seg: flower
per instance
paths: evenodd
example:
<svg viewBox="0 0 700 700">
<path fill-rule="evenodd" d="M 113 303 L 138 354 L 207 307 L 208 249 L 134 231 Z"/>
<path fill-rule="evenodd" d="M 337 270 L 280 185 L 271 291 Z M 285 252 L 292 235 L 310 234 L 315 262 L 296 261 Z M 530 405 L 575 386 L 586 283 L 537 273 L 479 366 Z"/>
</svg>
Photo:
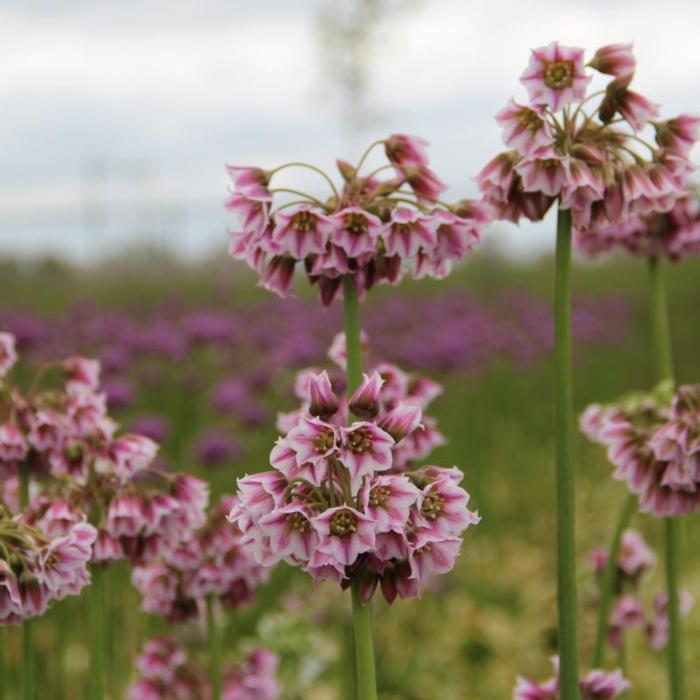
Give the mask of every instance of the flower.
<svg viewBox="0 0 700 700">
<path fill-rule="evenodd" d="M 611 77 L 600 100 L 594 101 L 599 93 L 586 97 L 586 88 L 591 76 L 586 73 L 582 50 L 553 43 L 534 50 L 528 67 L 521 77 L 530 97 L 530 103 L 522 105 L 513 100 L 495 117 L 503 129 L 504 143 L 513 150 L 498 154 L 478 173 L 477 180 L 485 204 L 489 206 L 493 217 L 518 222 L 522 217 L 540 221 L 557 199 L 562 210 L 570 210 L 577 236 L 595 250 L 595 237 L 588 242 L 586 234 L 604 227 L 622 225 L 632 217 L 668 212 L 683 195 L 688 173 L 694 168 L 687 156 L 698 135 L 698 120 L 686 115 L 670 121 L 654 121 L 660 112 L 654 103 L 629 88 L 634 77 L 635 61 L 630 44 L 612 44 L 597 50 L 589 66 Z M 657 148 L 638 134 L 650 120 L 656 130 Z"/>
<path fill-rule="evenodd" d="M 522 75 L 520 80 L 527 88 L 531 102 L 538 104 L 546 104 L 551 110 L 556 112 L 572 102 L 581 100 L 585 97 L 586 87 L 592 78 L 586 74 L 583 61 L 584 49 L 562 46 L 557 42 L 553 42 L 548 45 L 532 51 L 529 65 Z"/>
<path fill-rule="evenodd" d="M 254 168 L 229 167 L 235 188 L 226 201 L 227 208 L 239 217 L 242 229 L 230 233 L 229 255 L 245 262 L 259 274 L 261 285 L 283 297 L 289 294 L 297 264 L 301 262 L 310 284 L 317 284 L 323 305 L 330 305 L 341 291 L 343 278 L 349 278 L 361 296 L 379 282 L 395 284 L 408 272 L 419 278 L 426 275 L 442 277 L 449 273 L 451 264 L 471 250 L 491 217 L 489 208 L 467 201 L 451 205 L 438 200 L 446 186 L 428 166 L 426 143 L 420 139 L 402 134 L 395 134 L 371 146 L 383 145 L 394 177 L 379 179 L 378 172 L 365 176 L 361 174 L 364 158 L 355 166 L 339 159 L 337 163 L 343 182 L 338 188 L 328 176 L 314 166 L 296 163 L 280 166 L 271 171 Z M 276 203 L 272 194 L 286 190 L 269 190 L 269 181 L 277 172 L 292 166 L 307 167 L 322 175 L 330 187 L 331 193 L 325 200 L 299 193 L 300 200 Z M 440 239 L 436 232 L 441 226 L 443 230 Z"/>
<path fill-rule="evenodd" d="M 17 354 L 15 344 L 15 339 L 14 335 L 4 332 L 0 332 L 0 378 L 3 378 L 17 361 Z"/>
<path fill-rule="evenodd" d="M 636 61 L 632 51 L 633 45 L 630 43 L 616 43 L 601 47 L 595 53 L 588 65 L 601 73 L 612 75 L 618 77 L 635 73 Z"/>
<path fill-rule="evenodd" d="M 427 455 L 440 436 L 429 418 L 421 420 L 422 411 L 442 390 L 434 381 L 408 375 L 391 364 L 375 366 L 348 401 L 344 395 L 336 397 L 334 412 L 326 411 L 323 420 L 311 415 L 313 387 L 323 387 L 322 394 L 330 392 L 330 377 L 320 370 L 303 370 L 297 375 L 296 392 L 302 400 L 301 410 L 294 413 L 295 421 L 285 436 L 279 438 L 270 455 L 272 470 L 238 480 L 238 492 L 228 518 L 242 533 L 242 540 L 260 566 L 271 566 L 282 560 L 303 569 L 316 580 L 332 579 L 345 588 L 357 580 L 362 600 L 367 602 L 379 587 L 390 604 L 398 597 L 418 596 L 420 584 L 453 568 L 466 528 L 479 522 L 479 516 L 468 509 L 469 496 L 460 485 L 463 475 L 459 470 L 430 466 L 416 469 L 411 462 Z M 348 426 L 348 408 L 363 419 Z M 339 362 L 344 362 L 343 353 L 333 352 Z"/>
<path fill-rule="evenodd" d="M 549 124 L 547 120 L 545 106 L 537 104 L 532 107 L 520 105 L 511 99 L 507 106 L 494 117 L 504 130 L 503 140 L 506 145 L 517 150 L 526 155 L 531 155 L 542 149 L 549 149 L 554 145 L 554 141 Z"/>
</svg>

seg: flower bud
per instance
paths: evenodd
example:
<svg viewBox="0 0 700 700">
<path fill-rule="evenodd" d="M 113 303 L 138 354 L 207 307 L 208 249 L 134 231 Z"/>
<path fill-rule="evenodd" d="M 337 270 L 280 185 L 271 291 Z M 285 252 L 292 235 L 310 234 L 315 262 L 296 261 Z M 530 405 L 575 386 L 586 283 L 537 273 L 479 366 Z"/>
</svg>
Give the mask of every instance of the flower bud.
<svg viewBox="0 0 700 700">
<path fill-rule="evenodd" d="M 376 371 L 370 376 L 363 374 L 364 379 L 350 399 L 349 408 L 352 414 L 361 419 L 370 419 L 375 417 L 379 412 L 379 395 L 384 381 L 379 373 Z"/>
<path fill-rule="evenodd" d="M 310 397 L 310 402 L 309 411 L 311 415 L 319 418 L 325 420 L 334 414 L 338 409 L 338 399 L 332 389 L 328 374 L 325 370 L 319 374 L 311 374 L 308 379 L 308 390 Z"/>
<path fill-rule="evenodd" d="M 400 402 L 393 409 L 382 416 L 377 422 L 378 426 L 398 442 L 411 433 L 419 427 L 422 415 L 422 411 L 419 407 L 407 404 L 404 402 Z"/>
</svg>

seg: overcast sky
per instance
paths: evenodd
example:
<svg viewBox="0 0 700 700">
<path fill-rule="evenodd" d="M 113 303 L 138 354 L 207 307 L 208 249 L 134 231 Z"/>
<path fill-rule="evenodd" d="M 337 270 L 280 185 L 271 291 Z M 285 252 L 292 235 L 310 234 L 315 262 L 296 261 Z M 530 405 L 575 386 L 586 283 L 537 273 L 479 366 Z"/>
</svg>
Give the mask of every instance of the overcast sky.
<svg viewBox="0 0 700 700">
<path fill-rule="evenodd" d="M 605 43 L 634 40 L 638 62 L 636 89 L 662 105 L 664 113 L 700 112 L 700 3 L 695 0 L 581 0 L 566 2 L 551 0 L 385 0 L 386 11 L 374 17 L 357 53 L 368 57 L 367 74 L 352 73 L 359 87 L 351 100 L 342 85 L 348 64 L 327 48 L 338 40 L 336 20 L 344 26 L 360 0 L 265 0 L 255 3 L 232 0 L 4 0 L 0 5 L 0 103 L 2 111 L 0 189 L 0 252 L 33 255 L 53 251 L 79 260 L 111 253 L 137 240 L 149 240 L 191 255 L 224 246 L 228 218 L 221 205 L 226 186 L 223 162 L 271 164 L 301 158 L 331 168 L 335 155 L 356 159 L 367 142 L 396 131 L 420 134 L 430 140 L 432 161 L 454 198 L 477 194 L 473 176 L 501 146 L 499 130 L 492 117 L 511 96 L 524 97 L 518 78 L 528 60 L 529 50 L 555 39 L 592 50 Z M 506 226 L 498 234 L 512 252 L 548 245 L 551 238 L 547 223 L 521 230 Z"/>
</svg>

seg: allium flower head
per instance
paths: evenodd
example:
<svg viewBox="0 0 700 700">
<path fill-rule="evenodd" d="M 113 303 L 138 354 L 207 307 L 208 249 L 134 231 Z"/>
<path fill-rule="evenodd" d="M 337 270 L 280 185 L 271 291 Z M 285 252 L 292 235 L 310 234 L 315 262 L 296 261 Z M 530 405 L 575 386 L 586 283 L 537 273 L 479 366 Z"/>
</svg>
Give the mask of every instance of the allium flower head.
<svg viewBox="0 0 700 700">
<path fill-rule="evenodd" d="M 290 293 L 296 263 L 301 263 L 310 282 L 318 285 L 323 305 L 329 305 L 341 290 L 343 277 L 349 277 L 361 295 L 378 282 L 396 283 L 408 272 L 419 278 L 426 275 L 441 277 L 449 273 L 451 264 L 471 250 L 491 216 L 488 208 L 467 202 L 449 205 L 438 199 L 447 187 L 428 165 L 426 141 L 403 134 L 395 134 L 384 140 L 376 142 L 356 165 L 337 160 L 342 182 L 337 186 L 330 177 L 314 166 L 295 163 L 283 165 L 268 171 L 257 168 L 228 167 L 234 186 L 225 206 L 240 219 L 241 229 L 231 233 L 230 252 L 232 257 L 243 260 L 259 273 L 261 285 L 283 296 Z M 309 168 L 321 177 L 330 190 L 325 199 L 283 188 L 270 187 L 277 172 L 293 166 Z M 366 175 L 361 173 L 370 149 L 383 144 L 389 165 Z M 392 178 L 380 179 L 379 174 L 388 168 L 394 171 Z M 296 200 L 275 201 L 282 196 L 295 193 Z M 447 223 L 451 226 L 440 236 L 435 232 Z"/>
<path fill-rule="evenodd" d="M 392 365 L 375 366 L 350 399 L 339 395 L 336 410 L 322 419 L 310 415 L 310 387 L 325 383 L 319 370 L 302 370 L 296 384 L 303 402 L 296 424 L 276 444 L 269 457 L 272 470 L 238 480 L 239 491 L 228 518 L 243 534 L 243 540 L 259 564 L 267 567 L 281 560 L 302 568 L 316 580 L 330 578 L 345 587 L 357 579 L 363 601 L 368 600 L 379 586 L 388 602 L 417 595 L 421 582 L 452 569 L 461 546 L 464 530 L 480 521 L 478 515 L 468 509 L 469 496 L 460 485 L 463 475 L 459 470 L 430 466 L 416 469 L 414 461 L 425 457 L 441 437 L 431 421 L 421 413 L 440 392 L 440 387 L 426 379 L 411 377 Z M 347 406 L 360 420 L 348 425 Z"/>
<path fill-rule="evenodd" d="M 700 506 L 700 385 L 687 385 L 677 388 L 670 406 L 652 394 L 632 405 L 624 401 L 620 406 L 610 405 L 602 414 L 596 440 L 607 447 L 608 458 L 615 467 L 613 478 L 626 482 L 630 490 L 638 496 L 641 512 L 650 512 L 659 517 L 670 517 L 694 511 Z"/>
<path fill-rule="evenodd" d="M 631 89 L 635 65 L 631 44 L 614 44 L 599 48 L 588 65 L 611 78 L 603 91 L 587 97 L 586 89 L 591 77 L 586 71 L 582 49 L 562 46 L 554 42 L 532 52 L 530 64 L 521 77 L 530 97 L 529 104 L 521 105 L 513 100 L 495 117 L 504 130 L 504 142 L 511 150 L 499 154 L 484 167 L 477 177 L 479 187 L 494 217 L 517 223 L 523 216 L 531 220 L 540 220 L 557 199 L 561 209 L 571 210 L 574 225 L 581 235 L 608 225 L 623 225 L 629 218 L 667 212 L 684 193 L 688 173 L 694 168 L 687 155 L 697 139 L 698 120 L 688 116 L 658 122 L 659 107 Z M 656 147 L 642 136 L 641 132 L 651 122 L 656 130 Z"/>
</svg>

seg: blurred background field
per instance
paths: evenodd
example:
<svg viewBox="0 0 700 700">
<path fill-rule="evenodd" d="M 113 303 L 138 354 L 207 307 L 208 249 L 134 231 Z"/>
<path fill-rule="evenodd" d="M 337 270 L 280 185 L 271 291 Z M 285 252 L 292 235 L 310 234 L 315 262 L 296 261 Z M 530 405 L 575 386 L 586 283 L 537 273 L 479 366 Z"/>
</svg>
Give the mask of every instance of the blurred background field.
<svg viewBox="0 0 700 700">
<path fill-rule="evenodd" d="M 509 697 L 517 673 L 544 678 L 555 643 L 553 486 L 550 345 L 551 260 L 517 265 L 485 253 L 477 255 L 444 283 L 418 282 L 375 290 L 363 311 L 374 359 L 393 360 L 441 381 L 447 389 L 432 410 L 449 442 L 434 453 L 431 463 L 460 465 L 483 523 L 468 532 L 457 569 L 420 601 L 376 606 L 381 697 L 423 700 L 471 698 L 498 700 Z M 185 469 L 207 477 L 217 495 L 234 491 L 236 476 L 264 469 L 275 437 L 275 411 L 293 409 L 293 371 L 306 366 L 328 366 L 326 347 L 340 325 L 339 308 L 322 311 L 309 290 L 300 287 L 295 300 L 283 303 L 257 288 L 243 267 L 220 260 L 188 265 L 146 251 L 87 270 L 49 259 L 26 264 L 4 260 L 0 277 L 0 328 L 14 332 L 28 365 L 77 351 L 103 359 L 105 388 L 115 415 L 127 427 L 145 431 L 162 441 L 161 459 L 172 469 Z M 282 565 L 251 609 L 228 614 L 226 646 L 259 635 L 282 655 L 287 698 L 344 698 L 352 686 L 348 600 L 331 586 L 316 586 Z M 605 264 L 580 263 L 575 270 L 576 406 L 610 399 L 630 389 L 649 387 L 654 379 L 648 343 L 646 270 L 641 262 L 616 260 Z M 612 480 L 602 451 L 579 440 L 578 542 L 583 659 L 590 654 L 596 595 L 586 553 L 608 541 L 625 489 Z M 66 698 L 81 697 L 87 662 L 84 602 L 68 598 L 38 623 L 41 683 L 60 699 L 55 658 L 62 660 Z M 139 597 L 128 585 L 128 573 L 117 566 L 110 578 L 113 630 L 112 691 L 117 698 L 133 673 L 133 660 L 146 634 L 164 629 L 162 623 L 138 611 Z M 700 265 L 692 262 L 671 268 L 670 279 L 672 327 L 679 382 L 695 380 L 698 372 Z M 642 630 L 629 634 L 628 667 L 635 699 L 658 700 L 665 688 L 662 655 L 648 650 Z M 700 596 L 697 518 L 684 524 L 683 587 Z M 700 626 L 696 609 L 687 620 L 691 698 L 700 688 Z M 653 518 L 637 516 L 634 523 L 656 546 L 661 530 Z M 658 570 L 646 588 L 647 604 L 663 584 Z M 18 637 L 9 632 L 9 654 L 19 654 Z M 195 649 L 201 635 L 189 629 Z"/>
</svg>

